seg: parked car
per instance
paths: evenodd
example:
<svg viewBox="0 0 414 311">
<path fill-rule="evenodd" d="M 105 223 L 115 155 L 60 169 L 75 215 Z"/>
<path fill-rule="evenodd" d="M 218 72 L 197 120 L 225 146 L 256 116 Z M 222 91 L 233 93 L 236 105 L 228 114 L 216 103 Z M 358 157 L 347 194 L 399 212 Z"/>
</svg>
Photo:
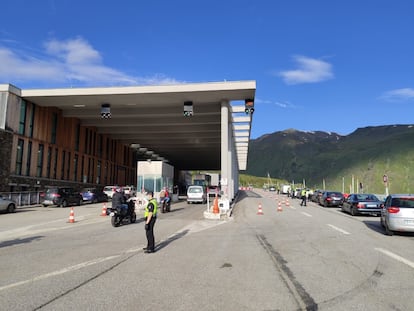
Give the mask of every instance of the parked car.
<svg viewBox="0 0 414 311">
<path fill-rule="evenodd" d="M 196 185 L 192 185 L 188 187 L 187 192 L 187 202 L 188 204 L 193 203 L 200 203 L 205 204 L 207 201 L 207 197 L 205 189 L 203 186 Z"/>
<path fill-rule="evenodd" d="M 302 189 L 300 188 L 296 188 L 292 193 L 292 198 L 300 198 L 301 191 Z"/>
<path fill-rule="evenodd" d="M 64 207 L 71 205 L 78 205 L 78 206 L 82 204 L 83 200 L 82 196 L 78 190 L 77 192 L 74 188 L 68 187 L 53 187 L 55 188 L 50 188 L 45 192 L 40 194 L 41 204 L 46 207 L 46 206 L 53 205 Z"/>
<path fill-rule="evenodd" d="M 276 187 L 274 186 L 270 186 L 269 189 L 269 191 L 273 191 L 272 192 L 276 191 Z"/>
<path fill-rule="evenodd" d="M 103 192 L 103 191 L 96 188 L 83 188 L 80 193 L 81 193 L 83 200 L 84 203 L 93 203 L 104 202 L 108 202 L 108 198 L 107 194 Z"/>
<path fill-rule="evenodd" d="M 402 232 L 414 232 L 414 194 L 392 194 L 387 197 L 384 205 L 381 211 L 381 224 L 385 229 L 386 235 L 393 235 L 395 231 Z"/>
<path fill-rule="evenodd" d="M 134 186 L 125 186 L 123 187 L 122 188 L 122 189 L 124 193 L 124 194 L 127 198 L 132 197 L 134 197 L 136 194 L 136 190 Z"/>
<path fill-rule="evenodd" d="M 343 203 L 343 199 L 344 201 L 343 195 L 341 192 L 329 191 L 325 191 L 320 198 L 319 204 L 325 207 L 337 206 L 341 206 Z"/>
<path fill-rule="evenodd" d="M 11 213 L 15 212 L 16 208 L 16 203 L 13 201 L 7 198 L 0 195 L 0 211 L 2 212 Z"/>
<path fill-rule="evenodd" d="M 207 190 L 208 191 L 208 195 L 211 196 L 221 196 L 220 192 L 220 188 L 217 186 L 209 186 Z"/>
<path fill-rule="evenodd" d="M 374 194 L 350 194 L 344 201 L 341 210 L 347 212 L 354 216 L 362 214 L 367 214 L 379 216 L 381 214 L 381 210 L 383 206 L 383 202 L 377 198 Z"/>
<path fill-rule="evenodd" d="M 103 192 L 107 195 L 109 199 L 112 199 L 112 197 L 114 193 L 118 187 L 119 186 L 105 186 L 103 190 Z"/>
<path fill-rule="evenodd" d="M 318 203 L 319 205 L 320 199 L 320 198 L 322 195 L 324 191 L 322 190 L 316 189 L 318 190 L 315 190 L 311 196 L 310 200 L 313 202 Z"/>
</svg>

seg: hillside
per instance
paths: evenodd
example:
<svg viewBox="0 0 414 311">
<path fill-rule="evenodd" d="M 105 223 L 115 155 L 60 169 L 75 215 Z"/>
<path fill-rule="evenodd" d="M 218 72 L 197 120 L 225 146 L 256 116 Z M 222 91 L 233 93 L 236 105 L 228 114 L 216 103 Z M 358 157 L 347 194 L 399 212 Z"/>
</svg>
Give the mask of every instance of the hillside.
<svg viewBox="0 0 414 311">
<path fill-rule="evenodd" d="M 290 129 L 265 135 L 250 141 L 248 163 L 246 174 L 265 177 L 269 173 L 272 177 L 300 183 L 305 179 L 307 187 L 322 188 L 325 182 L 325 189 L 339 190 L 349 192 L 353 180 L 354 190 L 361 182 L 365 192 L 385 193 L 385 188 L 381 178 L 387 173 L 390 183 L 390 192 L 414 192 L 414 125 L 389 125 L 384 126 L 360 128 L 347 136 L 319 131 L 311 132 L 304 132 Z"/>
</svg>

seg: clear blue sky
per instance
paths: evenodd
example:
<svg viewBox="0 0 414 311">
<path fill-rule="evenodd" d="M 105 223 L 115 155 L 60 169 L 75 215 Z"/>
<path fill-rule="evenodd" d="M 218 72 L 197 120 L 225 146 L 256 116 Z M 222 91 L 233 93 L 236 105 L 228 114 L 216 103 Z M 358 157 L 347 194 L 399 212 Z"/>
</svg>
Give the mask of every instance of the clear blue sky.
<svg viewBox="0 0 414 311">
<path fill-rule="evenodd" d="M 1 3 L 0 40 L 0 84 L 9 83 L 22 89 L 33 88 L 116 86 L 222 81 L 257 80 L 257 88 L 251 137 L 256 138 L 262 135 L 291 128 L 308 131 L 321 130 L 347 135 L 360 127 L 394 124 L 412 124 L 414 120 L 414 0 L 350 0 L 344 1 L 322 0 L 210 0 L 206 1 L 184 0 L 171 1 L 157 0 L 144 1 L 140 0 L 97 1 L 87 0 L 14 0 Z"/>
</svg>

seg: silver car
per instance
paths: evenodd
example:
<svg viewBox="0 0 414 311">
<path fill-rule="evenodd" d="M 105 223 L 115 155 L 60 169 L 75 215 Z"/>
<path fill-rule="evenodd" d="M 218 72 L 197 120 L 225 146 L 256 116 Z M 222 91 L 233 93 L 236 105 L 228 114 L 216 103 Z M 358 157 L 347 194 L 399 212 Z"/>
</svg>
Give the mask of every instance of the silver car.
<svg viewBox="0 0 414 311">
<path fill-rule="evenodd" d="M 2 212 L 6 212 L 11 213 L 15 212 L 16 208 L 16 203 L 13 201 L 6 198 L 1 195 L 0 196 L 0 211 Z"/>
<path fill-rule="evenodd" d="M 381 224 L 385 229 L 386 235 L 393 235 L 394 231 L 403 232 L 414 232 L 414 194 L 394 194 L 388 196 L 383 207 L 381 211 Z"/>
</svg>

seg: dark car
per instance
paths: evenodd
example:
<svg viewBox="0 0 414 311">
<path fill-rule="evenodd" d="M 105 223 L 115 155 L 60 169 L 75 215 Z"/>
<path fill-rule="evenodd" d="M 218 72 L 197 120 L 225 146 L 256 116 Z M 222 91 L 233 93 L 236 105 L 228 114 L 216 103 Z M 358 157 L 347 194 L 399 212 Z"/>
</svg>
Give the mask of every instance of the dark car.
<svg viewBox="0 0 414 311">
<path fill-rule="evenodd" d="M 84 203 L 93 203 L 104 202 L 108 202 L 108 195 L 101 190 L 100 190 L 96 188 L 83 188 L 80 193 L 81 193 L 83 200 Z"/>
<path fill-rule="evenodd" d="M 320 198 L 319 204 L 325 207 L 337 206 L 341 206 L 343 203 L 344 198 L 342 193 L 341 192 L 329 191 L 325 191 Z"/>
<path fill-rule="evenodd" d="M 46 207 L 46 206 L 53 205 L 64 207 L 71 205 L 81 205 L 83 201 L 82 195 L 77 191 L 73 188 L 69 187 L 53 187 L 55 188 L 50 188 L 45 192 L 40 195 L 41 200 L 41 204 Z"/>
<path fill-rule="evenodd" d="M 342 206 L 341 210 L 347 212 L 354 216 L 362 214 L 367 214 L 379 216 L 383 205 L 383 202 L 377 198 L 374 194 L 350 194 L 344 201 Z"/>
</svg>

